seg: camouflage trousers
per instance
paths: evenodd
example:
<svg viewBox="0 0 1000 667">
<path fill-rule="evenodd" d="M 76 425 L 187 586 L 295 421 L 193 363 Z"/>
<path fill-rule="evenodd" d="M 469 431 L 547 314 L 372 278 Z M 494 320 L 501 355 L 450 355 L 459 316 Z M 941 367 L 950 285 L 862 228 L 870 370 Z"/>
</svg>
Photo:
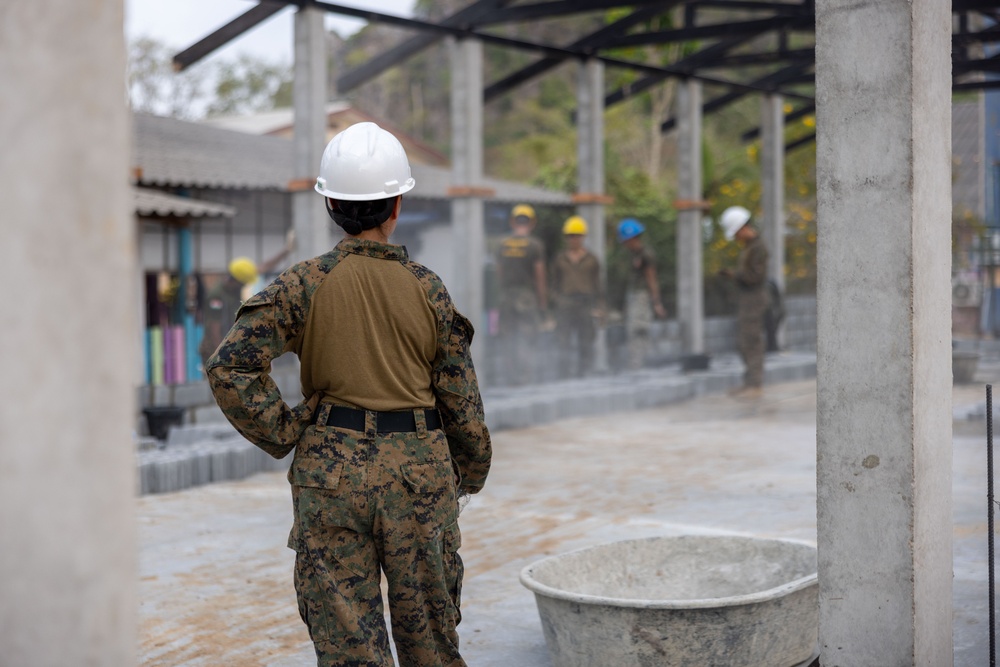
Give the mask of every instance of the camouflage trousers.
<svg viewBox="0 0 1000 667">
<path fill-rule="evenodd" d="M 765 345 L 764 326 L 764 318 L 769 302 L 768 292 L 764 288 L 759 289 L 740 291 L 737 309 L 737 347 L 745 365 L 744 387 L 760 387 L 763 383 L 763 372 Z"/>
<path fill-rule="evenodd" d="M 330 427 L 309 426 L 297 447 L 290 472 L 295 520 L 288 545 L 297 552 L 294 577 L 300 615 L 307 626 L 316 651 L 319 667 L 381 667 L 394 665 L 385 624 L 380 572 L 386 574 L 393 639 L 401 667 L 464 667 L 457 634 L 463 566 L 458 551 L 460 544 L 455 476 L 444 431 L 427 429 L 419 418 L 417 433 L 376 434 L 373 413 L 367 414 L 367 432 Z"/>
<path fill-rule="evenodd" d="M 627 364 L 629 369 L 636 370 L 643 367 L 652 342 L 651 331 L 653 319 L 652 302 L 649 291 L 643 289 L 630 289 L 626 294 L 625 312 L 626 318 L 625 322 L 626 328 L 628 357 Z"/>
<path fill-rule="evenodd" d="M 583 376 L 589 372 L 593 364 L 595 332 L 593 316 L 593 297 L 589 295 L 572 295 L 559 297 L 556 314 L 556 332 L 559 348 L 559 374 L 562 378 Z"/>
<path fill-rule="evenodd" d="M 515 386 L 533 383 L 536 379 L 536 369 L 539 363 L 538 346 L 539 330 L 541 322 L 541 313 L 535 291 L 529 288 L 508 288 L 501 297 L 499 311 L 499 331 L 500 355 L 505 360 L 503 372 L 506 383 Z"/>
</svg>

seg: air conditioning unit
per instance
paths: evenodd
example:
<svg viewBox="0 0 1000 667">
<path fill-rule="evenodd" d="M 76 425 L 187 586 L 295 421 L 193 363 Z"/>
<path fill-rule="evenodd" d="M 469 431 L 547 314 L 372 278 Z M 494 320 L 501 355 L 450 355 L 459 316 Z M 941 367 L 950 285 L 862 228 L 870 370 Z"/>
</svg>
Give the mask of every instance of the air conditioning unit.
<svg viewBox="0 0 1000 667">
<path fill-rule="evenodd" d="M 958 307 L 977 307 L 981 305 L 982 301 L 982 287 L 980 281 L 973 279 L 955 277 L 952 282 L 953 306 Z"/>
</svg>

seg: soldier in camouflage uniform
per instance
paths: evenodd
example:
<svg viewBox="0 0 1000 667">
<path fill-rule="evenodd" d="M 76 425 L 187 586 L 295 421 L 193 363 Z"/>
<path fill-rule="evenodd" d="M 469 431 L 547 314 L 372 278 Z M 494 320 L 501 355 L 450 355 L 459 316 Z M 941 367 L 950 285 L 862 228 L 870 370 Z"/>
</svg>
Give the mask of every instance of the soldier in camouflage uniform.
<svg viewBox="0 0 1000 667">
<path fill-rule="evenodd" d="M 237 321 L 208 365 L 212 389 L 226 416 L 243 435 L 277 459 L 295 450 L 288 476 L 292 489 L 294 520 L 288 544 L 297 553 L 294 576 L 300 614 L 309 629 L 320 667 L 371 667 L 392 665 L 380 586 L 381 571 L 386 574 L 393 641 L 403 667 L 464 667 L 459 651 L 458 625 L 463 567 L 459 553 L 458 496 L 481 490 L 491 463 L 491 446 L 469 348 L 473 333 L 470 323 L 456 310 L 442 282 L 433 272 L 408 259 L 405 248 L 387 243 L 399 213 L 402 194 L 414 186 L 402 147 L 392 135 L 371 123 L 360 123 L 335 136 L 325 151 L 316 189 L 327 198 L 328 212 L 348 234 L 330 253 L 294 265 L 241 307 Z M 290 351 L 300 357 L 303 402 L 291 408 L 285 404 L 268 372 L 273 358 Z"/>
<path fill-rule="evenodd" d="M 751 213 L 743 207 L 734 206 L 725 210 L 720 220 L 726 239 L 730 241 L 736 240 L 742 247 L 736 271 L 722 270 L 722 275 L 734 279 L 739 291 L 737 305 L 737 346 L 745 365 L 744 385 L 735 393 L 754 398 L 760 394 L 763 382 L 763 367 L 765 347 L 764 328 L 764 316 L 771 300 L 767 287 L 768 249 L 751 223 Z"/>
<path fill-rule="evenodd" d="M 537 216 L 531 206 L 522 204 L 511 209 L 510 224 L 513 233 L 501 241 L 497 258 L 497 276 L 500 300 L 499 315 L 499 332 L 502 354 L 505 359 L 505 370 L 509 371 L 508 384 L 518 385 L 535 381 L 535 369 L 538 364 L 538 334 L 547 316 L 548 302 L 544 247 L 541 241 L 531 235 Z"/>
<path fill-rule="evenodd" d="M 619 223 L 617 232 L 618 240 L 628 251 L 629 268 L 626 289 L 626 301 L 625 305 L 627 348 L 627 365 L 630 370 L 638 370 L 644 366 L 648 352 L 652 346 L 652 327 L 653 319 L 666 319 L 666 310 L 661 301 L 655 254 L 644 244 L 643 237 L 646 228 L 635 218 L 626 218 Z"/>
<path fill-rule="evenodd" d="M 199 352 L 204 366 L 234 322 L 236 313 L 242 303 L 242 292 L 245 286 L 254 282 L 257 278 L 257 269 L 250 259 L 241 257 L 230 261 L 228 275 L 206 294 L 203 316 L 204 333 L 199 345 Z"/>
<path fill-rule="evenodd" d="M 581 216 L 572 216 L 565 221 L 562 229 L 567 246 L 554 260 L 552 274 L 552 288 L 556 311 L 556 332 L 558 344 L 559 374 L 561 378 L 586 376 L 592 369 L 594 352 L 595 330 L 594 319 L 603 316 L 603 294 L 601 286 L 599 259 L 583 245 L 589 228 L 586 222 Z"/>
</svg>

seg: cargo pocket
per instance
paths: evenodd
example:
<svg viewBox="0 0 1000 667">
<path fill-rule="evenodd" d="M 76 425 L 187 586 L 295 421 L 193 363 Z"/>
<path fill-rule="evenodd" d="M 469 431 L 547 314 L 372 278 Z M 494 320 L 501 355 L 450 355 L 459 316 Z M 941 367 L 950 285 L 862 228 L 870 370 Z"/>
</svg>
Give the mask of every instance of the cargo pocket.
<svg viewBox="0 0 1000 667">
<path fill-rule="evenodd" d="M 439 535 L 442 529 L 457 521 L 457 499 L 453 468 L 449 460 L 401 464 L 400 474 L 409 492 L 415 521 L 424 535 Z"/>
<path fill-rule="evenodd" d="M 342 467 L 340 462 L 325 461 L 320 459 L 300 456 L 295 459 L 288 473 L 288 480 L 293 486 L 322 489 L 333 491 L 337 489 L 339 485 Z"/>
<path fill-rule="evenodd" d="M 288 473 L 288 480 L 292 486 L 295 526 L 293 530 L 297 538 L 296 552 L 307 547 L 307 541 L 324 539 L 324 534 L 333 526 L 343 525 L 344 521 L 345 502 L 338 491 L 341 481 L 342 463 L 302 456 L 296 456 Z"/>
<path fill-rule="evenodd" d="M 457 520 L 455 523 L 445 528 L 443 538 L 443 560 L 446 583 L 453 607 L 455 627 L 461 620 L 461 596 L 464 573 L 464 564 L 458 552 L 461 545 L 461 534 Z"/>
<path fill-rule="evenodd" d="M 307 553 L 297 553 L 294 571 L 294 583 L 299 614 L 308 629 L 310 637 L 313 642 L 321 642 L 328 641 L 332 635 L 332 617 L 327 606 L 327 596 L 324 589 L 331 584 L 315 563 L 311 555 Z"/>
</svg>

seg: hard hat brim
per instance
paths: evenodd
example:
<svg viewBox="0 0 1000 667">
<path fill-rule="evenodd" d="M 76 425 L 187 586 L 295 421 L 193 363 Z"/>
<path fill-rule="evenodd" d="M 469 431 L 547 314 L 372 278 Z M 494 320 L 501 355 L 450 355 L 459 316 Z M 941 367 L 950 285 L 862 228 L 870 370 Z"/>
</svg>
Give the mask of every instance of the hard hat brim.
<svg viewBox="0 0 1000 667">
<path fill-rule="evenodd" d="M 338 192 L 323 186 L 319 178 L 314 188 L 315 191 L 323 196 L 339 200 L 348 201 L 370 201 L 389 198 L 404 194 L 412 190 L 415 186 L 415 180 L 411 177 L 404 184 L 392 191 L 388 187 L 381 192 L 361 193 L 363 194 Z"/>
</svg>

